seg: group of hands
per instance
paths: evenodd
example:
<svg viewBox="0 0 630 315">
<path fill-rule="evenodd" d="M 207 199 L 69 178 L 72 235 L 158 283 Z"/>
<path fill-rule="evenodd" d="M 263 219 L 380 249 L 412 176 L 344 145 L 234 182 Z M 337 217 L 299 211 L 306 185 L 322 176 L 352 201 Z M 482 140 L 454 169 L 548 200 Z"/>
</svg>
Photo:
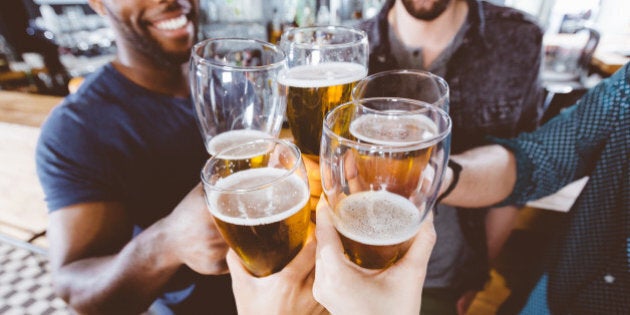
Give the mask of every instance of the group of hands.
<svg viewBox="0 0 630 315">
<path fill-rule="evenodd" d="M 168 249 L 168 254 L 176 256 L 181 263 L 202 274 L 231 274 L 233 291 L 239 314 L 258 314 L 262 311 L 271 314 L 318 314 L 322 313 L 345 314 L 384 314 L 396 310 L 397 314 L 419 314 L 420 300 L 428 262 L 436 237 L 431 213 L 426 217 L 410 248 L 404 257 L 386 269 L 380 270 L 365 269 L 356 265 L 346 257 L 339 237 L 332 223 L 331 209 L 324 197 L 319 198 L 316 208 L 316 222 L 303 248 L 291 262 L 280 271 L 265 277 L 256 277 L 250 274 L 241 263 L 236 253 L 225 243 L 205 205 L 202 185 L 197 185 L 164 221 L 170 231 L 169 237 L 174 237 L 172 244 L 180 244 Z"/>
</svg>

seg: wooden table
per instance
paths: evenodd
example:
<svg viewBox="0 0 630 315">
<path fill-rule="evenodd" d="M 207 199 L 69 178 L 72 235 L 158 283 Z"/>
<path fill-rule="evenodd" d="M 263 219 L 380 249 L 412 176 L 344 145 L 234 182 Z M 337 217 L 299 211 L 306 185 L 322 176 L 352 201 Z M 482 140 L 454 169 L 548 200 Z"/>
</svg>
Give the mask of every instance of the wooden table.
<svg viewBox="0 0 630 315">
<path fill-rule="evenodd" d="M 47 216 L 43 192 L 36 175 L 35 168 L 35 146 L 40 131 L 40 127 L 54 106 L 61 102 L 62 97 L 48 96 L 15 92 L 0 91 L 0 232 L 25 241 L 44 230 L 47 224 Z M 41 246 L 46 246 L 45 240 L 36 243 Z"/>
<path fill-rule="evenodd" d="M 62 97 L 23 93 L 19 92 L 0 91 L 0 121 L 29 126 L 36 127 L 40 126 L 53 108 L 62 101 Z"/>
<path fill-rule="evenodd" d="M 627 57 L 615 52 L 596 51 L 592 57 L 591 64 L 604 74 L 609 76 L 613 74 L 624 65 L 630 61 L 630 57 Z"/>
</svg>

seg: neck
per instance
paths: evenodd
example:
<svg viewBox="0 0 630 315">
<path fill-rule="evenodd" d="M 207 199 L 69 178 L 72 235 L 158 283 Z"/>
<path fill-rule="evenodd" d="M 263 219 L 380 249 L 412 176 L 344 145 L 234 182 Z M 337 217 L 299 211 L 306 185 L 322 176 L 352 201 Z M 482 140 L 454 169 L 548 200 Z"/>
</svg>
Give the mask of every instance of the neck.
<svg viewBox="0 0 630 315">
<path fill-rule="evenodd" d="M 152 60 L 134 51 L 120 49 L 116 59 L 113 64 L 116 69 L 133 82 L 151 91 L 166 95 L 178 97 L 187 97 L 189 94 L 188 77 L 188 62 L 178 66 L 165 67 L 158 65 Z"/>
<path fill-rule="evenodd" d="M 405 46 L 412 47 L 421 47 L 425 50 L 442 50 L 449 44 L 463 24 L 466 19 L 468 11 L 468 5 L 466 1 L 460 0 L 452 0 L 444 12 L 434 20 L 428 21 L 417 19 L 408 13 L 401 1 L 396 1 L 393 7 L 388 14 L 389 27 L 393 27 L 396 34 L 399 39 Z"/>
</svg>

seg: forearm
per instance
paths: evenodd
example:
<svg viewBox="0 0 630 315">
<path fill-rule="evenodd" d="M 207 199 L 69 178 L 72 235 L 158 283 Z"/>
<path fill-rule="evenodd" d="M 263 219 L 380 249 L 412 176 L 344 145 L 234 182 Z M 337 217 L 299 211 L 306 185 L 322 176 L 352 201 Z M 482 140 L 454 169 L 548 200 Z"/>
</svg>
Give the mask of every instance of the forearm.
<svg viewBox="0 0 630 315">
<path fill-rule="evenodd" d="M 114 255 L 78 260 L 64 266 L 55 273 L 55 283 L 58 294 L 80 313 L 99 314 L 106 313 L 127 314 L 137 314 L 146 310 L 159 294 L 165 285 L 181 265 L 163 246 L 166 237 L 160 227 L 161 223 L 159 222 L 140 234 L 127 244 L 121 251 Z"/>
<path fill-rule="evenodd" d="M 479 207 L 490 206 L 498 203 L 510 195 L 514 187 L 516 180 L 516 162 L 512 153 L 503 147 L 498 145 L 490 145 L 469 150 L 461 154 L 452 156 L 451 159 L 462 166 L 462 170 L 459 176 L 459 180 L 453 191 L 440 202 L 453 206 L 470 207 Z M 448 186 L 452 179 L 452 174 L 449 169 L 443 187 Z"/>
</svg>

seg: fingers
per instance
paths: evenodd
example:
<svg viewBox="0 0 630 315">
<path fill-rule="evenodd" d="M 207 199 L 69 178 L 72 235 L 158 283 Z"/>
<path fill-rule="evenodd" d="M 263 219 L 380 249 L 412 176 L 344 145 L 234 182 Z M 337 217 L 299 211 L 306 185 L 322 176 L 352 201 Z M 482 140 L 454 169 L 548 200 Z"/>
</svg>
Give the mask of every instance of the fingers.
<svg viewBox="0 0 630 315">
<path fill-rule="evenodd" d="M 308 277 L 309 273 L 314 269 L 315 263 L 315 258 L 317 242 L 312 232 L 309 236 L 304 246 L 297 255 L 293 259 L 281 272 L 289 274 L 300 279 L 304 279 Z"/>
<path fill-rule="evenodd" d="M 321 175 L 320 170 L 319 163 L 304 155 L 302 155 L 305 166 L 307 171 L 307 175 L 309 179 L 309 180 L 316 181 L 321 181 Z"/>
<path fill-rule="evenodd" d="M 332 211 L 325 198 L 321 197 L 317 207 L 317 214 L 316 235 L 319 245 L 317 248 L 317 254 L 320 255 L 323 249 L 329 247 L 334 252 L 343 252 L 341 242 L 332 223 L 331 212 Z"/>
<path fill-rule="evenodd" d="M 309 184 L 310 196 L 311 194 L 310 203 L 311 209 L 315 209 L 322 191 L 321 176 L 320 168 L 319 164 L 315 161 L 304 155 L 303 154 L 303 159 L 307 173 L 308 180 Z"/>
<path fill-rule="evenodd" d="M 232 278 L 234 283 L 240 283 L 244 277 L 252 277 L 242 264 L 239 258 L 235 252 L 231 249 L 229 249 L 226 258 L 227 265 Z"/>
<path fill-rule="evenodd" d="M 421 224 L 420 229 L 415 238 L 413 243 L 408 251 L 405 255 L 399 262 L 399 264 L 407 265 L 415 269 L 421 266 L 423 270 L 426 270 L 431 253 L 436 240 L 436 234 L 433 223 L 433 212 L 429 210 L 429 212 Z"/>
</svg>

